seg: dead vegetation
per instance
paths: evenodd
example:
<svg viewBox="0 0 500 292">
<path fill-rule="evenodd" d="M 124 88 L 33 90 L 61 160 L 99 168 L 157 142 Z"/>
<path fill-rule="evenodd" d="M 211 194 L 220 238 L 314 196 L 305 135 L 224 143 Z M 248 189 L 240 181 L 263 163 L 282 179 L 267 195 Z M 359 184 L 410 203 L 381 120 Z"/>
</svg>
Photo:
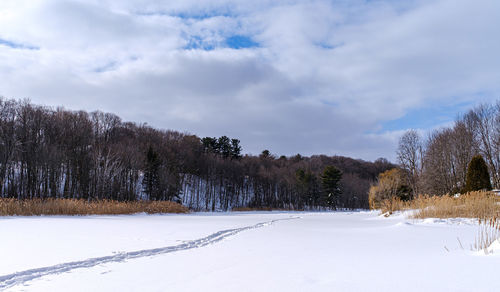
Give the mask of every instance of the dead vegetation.
<svg viewBox="0 0 500 292">
<path fill-rule="evenodd" d="M 382 213 L 391 214 L 396 211 L 411 210 L 415 210 L 410 217 L 415 219 L 436 218 L 470 218 L 477 219 L 479 224 L 478 232 L 472 250 L 483 250 L 487 254 L 489 253 L 488 248 L 494 241 L 500 239 L 500 197 L 491 192 L 475 191 L 457 197 L 447 196 L 432 196 L 424 195 L 410 201 L 402 201 L 397 198 L 382 201 L 381 206 Z"/>
<path fill-rule="evenodd" d="M 74 199 L 32 199 L 28 200 L 6 199 L 0 199 L 0 216 L 10 216 L 14 215 L 23 216 L 50 215 L 112 215 L 142 213 L 154 214 L 161 213 L 188 213 L 189 209 L 177 203 L 169 201 L 132 201 L 124 202 L 109 200 L 90 201 Z"/>
<path fill-rule="evenodd" d="M 492 252 L 489 249 L 490 245 L 497 240 L 500 240 L 500 220 L 497 218 L 493 218 L 485 221 L 479 221 L 479 229 L 475 239 L 474 245 L 470 248 L 473 250 L 483 250 L 486 255 Z"/>
<path fill-rule="evenodd" d="M 497 196 L 490 192 L 477 191 L 465 194 L 458 197 L 446 196 L 434 196 L 422 195 L 411 201 L 403 201 L 397 198 L 382 201 L 380 207 L 382 212 L 391 214 L 395 211 L 408 210 L 416 210 L 412 217 L 421 219 L 426 218 L 476 218 L 482 220 L 488 220 L 492 218 L 500 218 L 500 197 Z"/>
</svg>

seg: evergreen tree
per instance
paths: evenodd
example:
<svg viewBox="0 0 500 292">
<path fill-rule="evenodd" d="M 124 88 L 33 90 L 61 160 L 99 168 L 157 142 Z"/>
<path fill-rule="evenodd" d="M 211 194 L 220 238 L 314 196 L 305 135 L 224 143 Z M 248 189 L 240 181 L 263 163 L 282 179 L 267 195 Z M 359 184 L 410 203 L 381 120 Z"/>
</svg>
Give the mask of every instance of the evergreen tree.
<svg viewBox="0 0 500 292">
<path fill-rule="evenodd" d="M 464 191 L 467 192 L 481 190 L 491 190 L 492 188 L 489 174 L 487 165 L 481 155 L 475 155 L 472 159 L 468 166 L 466 177 L 466 183 Z"/>
<path fill-rule="evenodd" d="M 299 204 L 299 208 L 303 208 L 304 206 L 303 207 L 304 202 L 308 203 L 309 191 L 309 185 L 310 177 L 303 169 L 299 168 L 300 169 L 297 169 L 295 174 L 296 176 L 296 189 L 298 193 L 298 198 L 300 199 Z"/>
<path fill-rule="evenodd" d="M 145 169 L 144 173 L 143 184 L 142 182 L 144 192 L 148 195 L 150 200 L 156 200 L 160 199 L 159 196 L 159 175 L 160 161 L 158 155 L 150 145 L 149 147 L 146 156 Z"/>
<path fill-rule="evenodd" d="M 317 206 L 321 194 L 320 191 L 320 186 L 316 175 L 310 171 L 305 171 L 302 169 L 298 169 L 296 172 L 297 190 L 303 204 L 304 202 L 306 207 L 312 207 Z M 304 207 L 303 205 L 299 207 Z"/>
<path fill-rule="evenodd" d="M 324 170 L 321 177 L 321 181 L 323 189 L 323 198 L 327 206 L 332 207 L 337 207 L 337 203 L 338 197 L 341 193 L 339 182 L 342 177 L 342 172 L 333 166 L 327 166 Z"/>
<path fill-rule="evenodd" d="M 212 146 L 213 144 L 213 138 L 209 137 L 205 137 L 201 139 L 201 142 L 203 146 L 203 149 L 205 153 L 209 153 L 213 152 Z"/>
<path fill-rule="evenodd" d="M 242 149 L 240 145 L 240 140 L 236 139 L 231 139 L 226 136 L 222 136 L 218 138 L 207 137 L 200 139 L 205 153 L 209 153 L 220 154 L 224 158 L 239 159 L 242 157 L 241 152 Z"/>
<path fill-rule="evenodd" d="M 269 150 L 265 149 L 265 151 L 264 149 L 260 155 L 261 158 L 267 158 L 271 157 L 271 154 Z"/>
<path fill-rule="evenodd" d="M 205 153 L 219 153 L 219 146 L 217 138 L 213 137 L 205 137 L 201 139 L 201 140 L 204 150 Z"/>
<path fill-rule="evenodd" d="M 229 158 L 231 155 L 232 151 L 231 140 L 226 136 L 222 136 L 218 139 L 218 143 L 219 153 L 225 158 Z"/>
<path fill-rule="evenodd" d="M 303 157 L 299 154 L 297 154 L 291 158 L 291 161 L 295 163 L 297 163 L 303 160 Z"/>
<path fill-rule="evenodd" d="M 241 157 L 241 151 L 242 149 L 240 145 L 240 140 L 238 139 L 231 139 L 231 158 L 234 159 L 240 159 Z"/>
</svg>

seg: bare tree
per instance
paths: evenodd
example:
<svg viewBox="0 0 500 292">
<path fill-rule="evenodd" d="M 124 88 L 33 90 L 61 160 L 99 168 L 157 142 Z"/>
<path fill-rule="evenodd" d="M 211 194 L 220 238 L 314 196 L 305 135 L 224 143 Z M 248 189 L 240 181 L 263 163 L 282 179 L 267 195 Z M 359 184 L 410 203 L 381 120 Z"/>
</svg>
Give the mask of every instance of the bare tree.
<svg viewBox="0 0 500 292">
<path fill-rule="evenodd" d="M 453 131 L 448 128 L 433 131 L 429 136 L 426 145 L 426 150 L 424 155 L 422 179 L 421 180 L 422 192 L 434 195 L 441 195 L 459 192 L 458 178 L 455 162 L 451 151 L 450 150 L 453 146 Z"/>
<path fill-rule="evenodd" d="M 467 127 L 467 124 L 461 119 L 456 122 L 453 128 L 450 136 L 449 151 L 451 152 L 452 162 L 454 169 L 454 180 L 458 190 L 463 190 L 466 180 L 467 167 L 473 156 L 477 154 L 479 150 L 477 142 L 474 138 L 474 135 L 471 129 Z"/>
<path fill-rule="evenodd" d="M 500 165 L 500 153 L 498 145 L 500 123 L 499 112 L 499 108 L 498 103 L 496 106 L 483 104 L 470 111 L 467 115 L 467 118 L 472 122 L 473 130 L 479 143 L 479 149 L 481 154 L 485 159 L 489 168 L 494 187 L 499 189 L 500 185 L 500 177 L 499 173 Z"/>
<path fill-rule="evenodd" d="M 419 188 L 418 184 L 420 176 L 421 176 L 423 163 L 422 164 L 423 154 L 423 146 L 422 140 L 420 136 L 416 130 L 409 130 L 399 139 L 399 145 L 397 153 L 398 161 L 402 168 L 406 172 L 407 182 L 411 189 L 413 198 L 419 194 Z"/>
</svg>

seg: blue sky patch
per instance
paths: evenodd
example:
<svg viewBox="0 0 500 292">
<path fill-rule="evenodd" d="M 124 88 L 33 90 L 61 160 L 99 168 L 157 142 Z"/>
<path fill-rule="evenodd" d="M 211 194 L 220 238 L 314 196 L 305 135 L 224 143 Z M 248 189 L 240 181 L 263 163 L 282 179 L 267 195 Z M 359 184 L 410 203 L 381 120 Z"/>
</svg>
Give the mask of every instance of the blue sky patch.
<svg viewBox="0 0 500 292">
<path fill-rule="evenodd" d="M 344 44 L 343 42 L 338 44 L 335 44 L 331 45 L 333 44 L 323 43 L 316 43 L 316 47 L 317 46 L 324 49 L 332 50 L 343 46 Z"/>
<path fill-rule="evenodd" d="M 39 47 L 18 43 L 0 38 L 0 45 L 1 45 L 16 49 L 37 50 L 39 50 Z"/>
<path fill-rule="evenodd" d="M 215 45 L 212 43 L 204 41 L 202 37 L 198 36 L 193 36 L 189 37 L 188 42 L 183 48 L 187 50 L 194 50 L 199 49 L 208 51 L 213 50 L 215 49 Z"/>
<path fill-rule="evenodd" d="M 235 35 L 230 37 L 226 39 L 226 45 L 231 48 L 236 49 L 248 48 L 259 47 L 259 44 L 250 38 L 246 36 L 239 35 Z"/>
<path fill-rule="evenodd" d="M 114 61 L 112 61 L 108 63 L 94 69 L 94 72 L 99 73 L 101 73 L 115 70 L 117 67 L 118 63 Z"/>
<path fill-rule="evenodd" d="M 136 15 L 147 16 L 167 16 L 176 17 L 188 20 L 188 19 L 201 20 L 207 19 L 215 17 L 234 17 L 238 16 L 228 11 L 230 10 L 224 11 L 219 11 L 214 10 L 210 11 L 201 11 L 195 12 L 197 11 L 187 12 L 175 12 L 159 11 L 141 12 L 137 12 Z"/>
<path fill-rule="evenodd" d="M 209 12 L 189 13 L 181 13 L 173 14 L 172 16 L 178 17 L 184 19 L 191 19 L 202 20 L 211 18 L 216 17 L 232 17 L 236 16 L 228 12 L 212 11 L 207 11 Z"/>
<path fill-rule="evenodd" d="M 259 47 L 259 44 L 251 39 L 250 37 L 239 35 L 235 35 L 225 39 L 223 42 L 216 42 L 218 43 L 206 41 L 200 36 L 190 36 L 187 44 L 183 48 L 187 50 L 195 49 L 199 49 L 208 51 L 213 50 L 217 48 L 221 48 L 228 47 L 234 49 L 241 49 Z"/>
<path fill-rule="evenodd" d="M 474 105 L 468 102 L 466 103 L 462 103 L 451 105 L 447 105 L 426 107 L 409 110 L 405 115 L 400 118 L 383 123 L 381 132 L 411 129 L 430 129 L 434 127 L 455 121 L 458 115 L 463 113 Z"/>
</svg>

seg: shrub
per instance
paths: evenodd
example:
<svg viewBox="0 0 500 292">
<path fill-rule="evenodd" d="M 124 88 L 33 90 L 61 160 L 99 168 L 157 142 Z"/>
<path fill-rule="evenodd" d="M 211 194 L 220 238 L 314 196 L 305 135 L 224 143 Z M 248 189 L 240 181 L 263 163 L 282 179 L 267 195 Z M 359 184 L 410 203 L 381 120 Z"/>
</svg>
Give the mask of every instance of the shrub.
<svg viewBox="0 0 500 292">
<path fill-rule="evenodd" d="M 398 200 L 405 201 L 410 199 L 410 189 L 406 182 L 403 170 L 396 168 L 392 169 L 384 172 L 379 175 L 378 182 L 377 184 L 372 186 L 369 191 L 369 204 L 371 209 L 378 209 L 382 207 L 382 204 L 394 203 Z"/>
<path fill-rule="evenodd" d="M 492 188 L 490 178 L 488 171 L 488 168 L 484 160 L 481 155 L 475 155 L 472 159 L 468 166 L 466 177 L 466 183 L 464 191 L 467 192 L 483 190 L 491 190 Z"/>
</svg>

